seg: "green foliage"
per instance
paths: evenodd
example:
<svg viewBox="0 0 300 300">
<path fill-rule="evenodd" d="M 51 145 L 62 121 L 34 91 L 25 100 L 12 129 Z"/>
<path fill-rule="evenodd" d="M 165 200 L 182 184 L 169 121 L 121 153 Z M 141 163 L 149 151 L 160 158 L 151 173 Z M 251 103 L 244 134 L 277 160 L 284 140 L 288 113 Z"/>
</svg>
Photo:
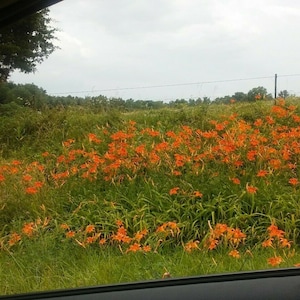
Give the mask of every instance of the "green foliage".
<svg viewBox="0 0 300 300">
<path fill-rule="evenodd" d="M 93 284 L 96 277 L 102 283 L 122 281 L 159 278 L 167 271 L 176 276 L 225 271 L 267 268 L 266 258 L 275 255 L 282 257 L 281 266 L 290 266 L 298 262 L 297 245 L 300 239 L 299 172 L 296 167 L 299 163 L 297 152 L 297 135 L 300 119 L 299 108 L 281 100 L 275 106 L 269 101 L 226 104 L 205 103 L 191 107 L 181 105 L 175 108 L 165 108 L 158 110 L 141 110 L 130 112 L 95 110 L 91 105 L 44 108 L 41 112 L 12 103 L 5 104 L 0 125 L 1 148 L 0 169 L 0 263 L 8 264 L 10 270 L 20 269 L 16 276 L 22 284 L 19 289 L 12 284 L 12 273 L 0 272 L 0 280 L 5 283 L 5 293 L 28 290 L 58 288 Z M 235 245 L 227 235 L 217 239 L 212 233 L 218 224 L 229 226 L 230 230 L 241 229 L 246 238 Z M 275 224 L 283 231 L 278 240 L 273 236 L 272 250 L 262 248 L 262 242 L 268 238 L 268 229 L 271 224 Z M 125 230 L 129 243 L 115 239 L 120 229 Z M 207 242 L 212 236 L 217 243 L 217 249 L 208 251 Z M 146 258 L 152 261 L 146 275 L 141 271 Z M 175 268 L 174 259 L 191 266 L 186 269 Z M 97 256 L 103 267 L 101 273 L 92 263 Z M 183 252 L 190 241 L 196 251 L 188 254 Z M 146 229 L 139 245 L 135 235 Z M 228 255 L 232 251 L 239 251 L 240 258 L 234 258 Z M 137 265 L 133 272 L 127 271 L 131 262 Z M 150 246 L 151 252 L 141 251 L 144 246 Z M 193 267 L 197 261 L 204 262 L 199 268 Z M 137 253 L 130 253 L 133 246 L 138 246 Z M 119 260 L 122 267 L 111 267 Z M 275 245 L 283 240 L 287 246 Z M 169 257 L 173 259 L 172 263 L 165 264 Z M 35 272 L 36 281 L 29 280 Z M 108 274 L 109 268 L 118 274 Z M 54 277 L 58 280 L 50 282 L 49 277 Z M 92 229 L 89 234 L 86 229 L 92 225 Z M 12 242 L 13 235 L 20 239 Z M 56 269 L 65 277 L 57 275 Z M 86 276 L 89 270 L 93 276 Z M 100 260 L 105 257 L 106 264 Z"/>
<path fill-rule="evenodd" d="M 4 83 L 0 84 L 0 104 L 8 104 L 12 102 L 16 103 L 20 106 L 24 106 L 29 107 L 36 110 L 41 110 L 46 106 L 47 96 L 46 91 L 40 88 L 33 84 L 15 84 L 11 82 L 7 82 L 9 83 Z M 1 108 L 0 113 L 1 115 L 3 110 Z"/>
<path fill-rule="evenodd" d="M 78 248 L 69 243 L 62 244 L 60 249 L 56 249 L 54 244 L 49 240 L 39 241 L 35 243 L 29 243 L 20 251 L 8 253 L 3 253 L 0 257 L 0 263 L 4 267 L 0 269 L 0 295 L 6 295 L 33 292 L 92 286 L 162 279 L 165 273 L 172 278 L 243 271 L 262 270 L 269 268 L 265 263 L 267 258 L 273 255 L 271 251 L 264 251 L 252 249 L 248 253 L 244 253 L 244 258 L 236 259 L 228 256 L 228 252 L 222 251 L 212 254 L 198 252 L 194 253 L 184 253 L 182 249 L 176 249 L 154 253 L 139 253 L 124 255 L 107 247 L 99 250 Z M 300 261 L 300 257 L 298 253 L 293 257 L 286 257 L 282 267 L 287 267 Z"/>
<path fill-rule="evenodd" d="M 261 86 L 251 89 L 248 93 L 248 101 L 263 100 L 261 99 L 271 98 L 272 96 L 268 94 L 267 89 Z"/>
<path fill-rule="evenodd" d="M 279 92 L 278 96 L 285 99 L 286 98 L 290 96 L 289 92 L 287 90 L 283 90 Z"/>
<path fill-rule="evenodd" d="M 51 54 L 56 48 L 53 43 L 55 36 L 56 29 L 51 27 L 50 24 L 51 20 L 49 16 L 49 10 L 45 9 L 24 19 L 23 19 L 12 25 L 1 29 L 0 42 L 0 82 L 6 82 L 11 72 L 17 69 L 26 73 L 34 72 L 36 70 L 36 66 Z"/>
<path fill-rule="evenodd" d="M 65 107 L 81 107 L 92 111 L 97 114 L 98 113 L 111 111 L 128 112 L 159 110 L 163 108 L 170 108 L 178 110 L 183 110 L 188 107 L 201 109 L 210 105 L 231 104 L 235 102 L 242 103 L 248 102 L 268 100 L 272 98 L 271 94 L 267 94 L 266 88 L 261 87 L 253 88 L 246 95 L 242 92 L 237 92 L 231 96 L 229 95 L 211 100 L 207 97 L 187 100 L 183 99 L 178 99 L 165 103 L 163 101 L 123 99 L 121 98 L 111 98 L 101 95 L 93 97 L 75 97 L 70 95 L 66 96 L 51 96 L 46 94 L 46 91 L 32 84 L 15 84 L 11 82 L 0 84 L 0 104 L 6 104 L 12 102 L 14 102 L 22 106 L 26 105 L 34 109 L 42 110 L 47 107 L 50 108 Z"/>
<path fill-rule="evenodd" d="M 247 94 L 246 94 L 242 92 L 234 92 L 236 93 L 232 95 L 232 98 L 236 100 L 238 102 L 242 102 L 247 101 Z"/>
</svg>

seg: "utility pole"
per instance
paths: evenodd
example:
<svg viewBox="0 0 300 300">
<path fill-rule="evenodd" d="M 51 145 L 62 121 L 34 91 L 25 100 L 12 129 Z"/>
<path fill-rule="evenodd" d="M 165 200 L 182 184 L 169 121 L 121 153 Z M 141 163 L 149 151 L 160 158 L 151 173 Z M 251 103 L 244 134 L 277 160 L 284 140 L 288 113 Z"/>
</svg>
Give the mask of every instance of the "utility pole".
<svg viewBox="0 0 300 300">
<path fill-rule="evenodd" d="M 275 85 L 274 100 L 274 104 L 276 105 L 277 91 L 277 74 L 275 74 Z"/>
</svg>

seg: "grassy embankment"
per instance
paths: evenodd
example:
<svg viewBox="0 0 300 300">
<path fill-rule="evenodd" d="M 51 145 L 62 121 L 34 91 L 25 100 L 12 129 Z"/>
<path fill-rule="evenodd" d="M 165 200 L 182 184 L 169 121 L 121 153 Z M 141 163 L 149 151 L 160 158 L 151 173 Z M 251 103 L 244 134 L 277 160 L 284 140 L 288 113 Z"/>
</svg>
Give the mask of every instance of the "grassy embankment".
<svg viewBox="0 0 300 300">
<path fill-rule="evenodd" d="M 249 104 L 215 105 L 169 110 L 148 111 L 123 114 L 115 112 L 94 113 L 87 109 L 44 110 L 41 114 L 26 108 L 1 117 L 0 200 L 0 294 L 4 294 L 161 278 L 165 272 L 173 277 L 293 266 L 300 262 L 300 255 L 298 251 L 300 212 L 299 202 L 300 106 L 282 103 L 275 106 L 270 103 L 257 102 Z"/>
</svg>

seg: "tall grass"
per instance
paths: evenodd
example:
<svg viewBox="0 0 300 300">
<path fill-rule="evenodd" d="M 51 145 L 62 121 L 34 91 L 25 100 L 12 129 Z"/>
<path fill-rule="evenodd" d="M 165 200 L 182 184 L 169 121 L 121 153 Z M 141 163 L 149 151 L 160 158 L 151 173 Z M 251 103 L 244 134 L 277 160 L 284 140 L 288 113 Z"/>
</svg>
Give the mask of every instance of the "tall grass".
<svg viewBox="0 0 300 300">
<path fill-rule="evenodd" d="M 255 268 L 256 262 L 249 258 L 258 255 L 265 259 L 272 255 L 274 259 L 269 262 L 272 266 L 296 263 L 300 216 L 299 197 L 299 154 L 300 118 L 297 106 L 281 101 L 275 105 L 265 102 L 225 105 L 203 105 L 198 107 L 127 113 L 105 112 L 98 114 L 81 108 L 46 110 L 41 113 L 27 109 L 1 118 L 0 202 L 0 259 L 8 266 L 19 269 L 19 277 L 26 273 L 30 260 L 38 259 L 38 263 L 31 266 L 37 275 L 23 281 L 28 290 L 69 285 L 50 267 L 52 257 L 57 255 L 57 267 L 60 273 L 64 262 L 70 266 L 78 257 L 69 260 L 64 257 L 72 253 L 88 255 L 83 264 L 91 264 L 90 258 L 101 253 L 126 264 L 135 259 L 142 263 L 146 258 L 157 262 L 155 254 L 171 255 L 176 247 L 184 258 L 192 252 L 208 255 L 200 272 L 209 272 L 207 265 L 225 255 L 224 264 L 229 271 L 233 268 Z M 100 283 L 80 272 L 79 277 L 71 276 L 76 285 Z M 153 278 L 153 274 L 136 271 L 140 275 L 136 277 L 131 272 L 130 279 Z M 115 281 L 126 280 L 126 276 L 119 269 L 110 280 Z M 57 284 L 49 285 L 47 274 L 58 278 Z M 176 274 L 182 275 L 188 269 L 180 265 Z M 92 275 L 105 283 L 98 271 Z M 14 291 L 7 282 L 5 291 Z M 219 271 L 223 271 L 221 262 L 216 264 Z M 232 262 L 232 258 L 240 259 L 238 264 Z M 27 253 L 27 258 L 21 258 L 21 253 Z"/>
</svg>

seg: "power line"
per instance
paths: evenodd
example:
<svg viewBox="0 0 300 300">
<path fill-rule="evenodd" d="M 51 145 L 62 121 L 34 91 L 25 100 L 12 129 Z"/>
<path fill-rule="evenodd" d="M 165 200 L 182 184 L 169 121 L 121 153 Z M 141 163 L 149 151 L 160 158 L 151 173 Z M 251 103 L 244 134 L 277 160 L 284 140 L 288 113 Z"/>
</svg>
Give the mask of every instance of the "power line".
<svg viewBox="0 0 300 300">
<path fill-rule="evenodd" d="M 300 76 L 300 74 L 290 74 L 286 75 L 279 75 L 276 77 L 295 77 Z"/>
<path fill-rule="evenodd" d="M 272 76 L 251 77 L 247 78 L 229 79 L 218 80 L 208 81 L 195 82 L 183 83 L 175 83 L 171 84 L 155 85 L 143 86 L 129 87 L 115 88 L 111 88 L 94 90 L 75 91 L 71 92 L 49 93 L 53 95 L 72 94 L 91 93 L 95 93 L 95 92 L 99 93 L 103 92 L 120 91 L 128 90 L 149 89 L 157 88 L 174 87 L 182 86 L 201 85 L 206 84 L 221 83 L 232 82 L 245 81 L 263 79 L 269 79 L 274 78 L 273 74 Z M 300 76 L 300 74 L 289 74 L 285 75 L 278 75 L 278 77 L 293 77 Z"/>
</svg>

